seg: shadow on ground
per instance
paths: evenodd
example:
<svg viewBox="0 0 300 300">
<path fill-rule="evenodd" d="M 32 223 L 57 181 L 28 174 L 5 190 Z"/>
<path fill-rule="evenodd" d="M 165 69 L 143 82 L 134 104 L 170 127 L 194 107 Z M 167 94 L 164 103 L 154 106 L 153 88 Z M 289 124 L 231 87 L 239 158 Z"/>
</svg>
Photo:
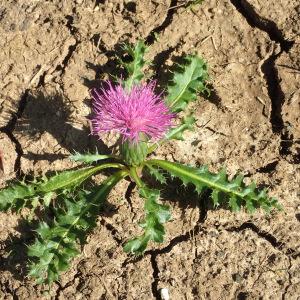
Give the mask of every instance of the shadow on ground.
<svg viewBox="0 0 300 300">
<path fill-rule="evenodd" d="M 28 95 L 27 104 L 22 118 L 18 123 L 14 132 L 21 134 L 33 142 L 37 141 L 43 133 L 47 132 L 53 136 L 61 147 L 71 153 L 75 151 L 82 153 L 89 151 L 93 153 L 97 147 L 99 153 L 108 154 L 110 151 L 103 141 L 94 136 L 90 136 L 90 128 L 85 124 L 78 124 L 78 121 L 72 118 L 73 109 L 72 104 L 67 103 L 61 94 L 56 94 L 46 95 L 39 91 L 37 94 L 32 94 Z M 51 153 L 51 148 L 48 153 L 39 154 L 30 152 L 22 156 L 30 160 L 48 160 L 50 163 L 57 159 L 61 159 L 67 156 L 59 153 Z"/>
</svg>

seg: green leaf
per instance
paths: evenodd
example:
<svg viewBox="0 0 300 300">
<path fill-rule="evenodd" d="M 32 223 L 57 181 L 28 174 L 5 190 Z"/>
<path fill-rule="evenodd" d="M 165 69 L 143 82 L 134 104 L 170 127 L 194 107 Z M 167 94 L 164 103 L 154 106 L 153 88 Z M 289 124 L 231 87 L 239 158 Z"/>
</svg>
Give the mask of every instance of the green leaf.
<svg viewBox="0 0 300 300">
<path fill-rule="evenodd" d="M 52 199 L 54 198 L 55 194 L 54 192 L 49 192 L 45 194 L 42 199 L 43 199 L 43 202 L 46 207 L 49 207 L 50 204 Z"/>
<path fill-rule="evenodd" d="M 238 200 L 236 196 L 234 195 L 232 195 L 229 199 L 229 203 L 228 203 L 232 211 L 236 212 L 240 210 L 241 206 L 239 202 L 238 204 Z"/>
<path fill-rule="evenodd" d="M 166 183 L 166 179 L 165 177 L 158 169 L 146 164 L 147 167 L 149 171 L 150 175 L 152 175 L 156 180 L 162 184 L 165 184 Z"/>
<path fill-rule="evenodd" d="M 255 183 L 251 183 L 250 185 L 245 185 L 243 178 L 240 174 L 230 181 L 227 178 L 225 170 L 221 170 L 218 174 L 210 173 L 206 167 L 196 168 L 162 160 L 149 160 L 146 164 L 157 166 L 169 172 L 171 175 L 179 178 L 186 184 L 190 183 L 194 185 L 196 189 L 202 191 L 204 187 L 212 190 L 212 199 L 215 207 L 223 203 L 227 203 L 230 208 L 234 211 L 238 211 L 244 206 L 249 213 L 253 213 L 259 207 L 263 209 L 268 213 L 272 208 L 281 209 L 281 207 L 276 199 L 268 196 L 266 190 L 261 191 L 257 189 Z"/>
<path fill-rule="evenodd" d="M 183 136 L 183 132 L 187 130 L 192 130 L 193 128 L 193 126 L 196 120 L 191 113 L 190 115 L 189 115 L 185 117 L 181 120 L 181 124 L 177 127 L 171 129 L 167 134 L 165 139 L 169 140 L 172 139 L 180 140 L 184 140 Z"/>
<path fill-rule="evenodd" d="M 141 195 L 145 195 L 142 197 L 147 197 L 146 201 L 145 202 L 145 211 L 149 214 L 151 213 L 155 215 L 155 219 L 156 217 L 160 223 L 164 223 L 168 221 L 171 217 L 169 206 L 160 204 L 156 201 L 159 197 L 159 191 L 157 190 L 144 188 L 140 190 Z"/>
<path fill-rule="evenodd" d="M 37 230 L 38 236 L 34 244 L 28 247 L 28 255 L 34 259 L 29 268 L 30 270 L 29 275 L 36 278 L 38 283 L 45 283 L 50 284 L 59 278 L 59 274 L 68 269 L 72 258 L 79 254 L 78 247 L 78 241 L 83 242 L 88 233 L 96 226 L 96 219 L 104 202 L 112 188 L 123 178 L 128 175 L 128 171 L 119 171 L 103 182 L 101 186 L 97 187 L 91 192 L 82 191 L 73 197 L 72 193 L 69 198 L 64 195 L 63 201 L 57 209 L 56 214 L 55 221 L 50 225 L 42 221 Z"/>
<path fill-rule="evenodd" d="M 141 41 L 138 41 L 134 47 L 129 45 L 124 45 L 124 50 L 127 52 L 131 59 L 132 60 L 128 63 L 121 60 L 121 66 L 122 64 L 125 68 L 128 74 L 128 78 L 124 81 L 124 85 L 127 90 L 130 91 L 133 86 L 139 84 L 142 79 L 143 79 L 144 75 L 143 71 L 142 70 L 147 61 L 144 60 L 144 56 L 147 50 L 147 47 L 144 42 L 140 40 Z"/>
<path fill-rule="evenodd" d="M 187 8 L 193 9 L 196 5 L 203 4 L 201 3 L 205 0 L 193 0 L 189 1 Z"/>
<path fill-rule="evenodd" d="M 129 241 L 124 245 L 123 250 L 127 253 L 133 253 L 137 255 L 142 255 L 146 249 L 148 244 L 149 240 L 150 237 L 144 234 L 143 235 L 137 238 L 135 238 Z"/>
<path fill-rule="evenodd" d="M 157 143 L 156 143 L 152 145 L 148 148 L 148 154 L 152 153 L 154 151 L 158 148 L 158 146 L 169 140 L 173 139 L 178 140 L 184 140 L 183 135 L 183 133 L 187 130 L 193 130 L 193 126 L 196 120 L 193 115 L 194 114 L 189 114 L 189 115 L 185 117 L 181 120 L 181 124 L 179 126 L 171 128 L 164 138 Z"/>
<path fill-rule="evenodd" d="M 45 205 L 48 206 L 53 196 L 52 192 L 73 188 L 81 184 L 91 176 L 102 169 L 111 168 L 123 168 L 124 166 L 118 163 L 109 163 L 91 167 L 72 170 L 64 171 L 49 178 L 45 177 L 28 184 L 22 182 L 5 188 L 0 191 L 0 210 L 16 209 L 18 210 L 31 204 L 34 208 L 38 205 L 37 198 L 33 197 L 39 195 L 45 201 Z"/>
<path fill-rule="evenodd" d="M 165 232 L 163 224 L 167 222 L 171 217 L 170 210 L 169 206 L 158 203 L 157 201 L 159 197 L 159 191 L 154 189 L 150 189 L 144 186 L 140 188 L 140 196 L 146 199 L 144 207 L 145 211 L 145 219 L 141 221 L 139 225 L 143 228 L 144 232 L 141 236 L 128 241 L 124 246 L 124 251 L 129 253 L 133 253 L 137 255 L 141 255 L 145 250 L 149 241 L 153 241 L 159 243 L 163 243 L 164 239 Z"/>
<path fill-rule="evenodd" d="M 85 168 L 77 170 L 65 171 L 57 175 L 52 177 L 44 182 L 38 184 L 36 189 L 38 192 L 47 193 L 55 190 L 64 189 L 80 185 L 84 181 L 97 172 L 103 169 L 110 168 L 121 168 L 125 167 L 121 164 L 117 163 L 106 163 L 108 164 L 97 165 L 99 166 Z"/>
<path fill-rule="evenodd" d="M 77 162 L 81 162 L 89 164 L 95 162 L 102 160 L 113 158 L 116 158 L 112 155 L 102 155 L 97 153 L 97 152 L 93 154 L 91 153 L 79 154 L 81 153 L 75 152 L 74 154 L 70 156 L 70 159 Z"/>
<path fill-rule="evenodd" d="M 25 198 L 34 196 L 36 194 L 35 185 L 25 185 L 21 183 L 2 189 L 0 192 L 0 210 L 6 210 L 13 206 L 17 204 L 17 200 Z"/>
<path fill-rule="evenodd" d="M 166 99 L 168 105 L 173 112 L 179 112 L 185 109 L 186 105 L 190 102 L 196 100 L 197 96 L 197 93 L 208 91 L 208 88 L 206 87 L 206 83 L 209 78 L 207 69 L 207 65 L 204 60 L 196 55 L 190 55 L 185 57 L 185 61 L 183 65 L 178 65 L 178 71 L 174 72 L 174 75 L 170 85 L 168 87 L 168 93 Z"/>
<path fill-rule="evenodd" d="M 219 195 L 220 191 L 216 189 L 215 188 L 212 192 L 211 197 L 213 201 L 214 207 L 218 207 L 220 202 Z"/>
<path fill-rule="evenodd" d="M 153 213 L 151 213 L 147 215 L 147 216 L 144 223 L 141 223 L 141 227 L 144 228 L 145 232 L 145 236 L 149 238 L 149 239 L 158 243 L 162 243 L 164 239 L 164 236 L 165 232 L 164 227 L 158 220 L 155 214 Z"/>
</svg>

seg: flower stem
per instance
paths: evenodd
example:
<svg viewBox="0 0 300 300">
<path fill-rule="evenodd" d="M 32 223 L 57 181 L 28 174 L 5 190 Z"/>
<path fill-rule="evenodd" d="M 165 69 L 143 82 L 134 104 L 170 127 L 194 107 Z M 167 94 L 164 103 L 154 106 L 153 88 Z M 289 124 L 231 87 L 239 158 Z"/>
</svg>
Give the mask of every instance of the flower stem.
<svg viewBox="0 0 300 300">
<path fill-rule="evenodd" d="M 129 171 L 130 175 L 132 179 L 137 185 L 140 188 L 142 188 L 144 185 L 141 179 L 138 175 L 137 168 L 135 167 L 131 167 Z"/>
</svg>

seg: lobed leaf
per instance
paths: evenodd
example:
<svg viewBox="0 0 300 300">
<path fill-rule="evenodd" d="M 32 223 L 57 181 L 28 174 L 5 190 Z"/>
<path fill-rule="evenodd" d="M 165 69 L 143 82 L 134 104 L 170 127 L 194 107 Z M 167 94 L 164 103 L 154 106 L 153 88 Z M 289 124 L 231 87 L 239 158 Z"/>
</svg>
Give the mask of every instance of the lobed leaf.
<svg viewBox="0 0 300 300">
<path fill-rule="evenodd" d="M 83 243 L 87 235 L 96 225 L 96 220 L 102 206 L 112 188 L 123 178 L 129 173 L 123 170 L 116 173 L 103 182 L 101 186 L 96 188 L 91 192 L 81 191 L 74 197 L 64 197 L 64 203 L 56 211 L 55 221 L 49 225 L 44 222 L 40 223 L 39 227 L 36 231 L 38 235 L 34 244 L 28 247 L 28 255 L 34 259 L 29 267 L 29 275 L 36 278 L 38 284 L 45 283 L 50 284 L 54 281 L 58 280 L 60 273 L 65 271 L 69 268 L 71 259 L 79 254 L 78 246 L 78 242 Z"/>
<path fill-rule="evenodd" d="M 193 129 L 193 126 L 196 120 L 191 113 L 190 115 L 189 115 L 185 117 L 181 120 L 181 124 L 177 127 L 173 128 L 167 133 L 166 138 L 168 140 L 173 139 L 180 140 L 184 140 L 183 135 L 184 131 Z"/>
<path fill-rule="evenodd" d="M 147 50 L 147 47 L 144 42 L 140 40 L 141 41 L 138 41 L 134 47 L 130 45 L 126 45 L 125 44 L 124 49 L 128 54 L 131 58 L 131 62 L 125 62 L 121 60 L 121 66 L 122 64 L 125 68 L 128 74 L 128 78 L 124 81 L 124 85 L 127 90 L 131 90 L 132 86 L 139 83 L 143 78 L 144 74 L 142 70 L 147 61 L 144 60 L 144 56 Z"/>
<path fill-rule="evenodd" d="M 171 83 L 168 87 L 168 93 L 166 99 L 166 101 L 172 112 L 178 112 L 183 111 L 188 103 L 195 100 L 197 97 L 197 93 L 207 91 L 206 82 L 209 78 L 207 69 L 207 65 L 204 60 L 196 55 L 190 55 L 185 57 L 185 63 L 181 65 L 178 65 L 178 71 L 174 73 Z"/>
<path fill-rule="evenodd" d="M 49 204 L 54 191 L 64 190 L 70 188 L 78 186 L 94 174 L 99 171 L 106 168 L 121 168 L 124 166 L 115 162 L 102 165 L 74 170 L 64 171 L 49 178 L 44 176 L 40 181 L 35 180 L 33 183 L 27 183 L 21 182 L 5 188 L 0 191 L 0 210 L 7 210 L 13 208 L 18 210 L 25 206 L 30 204 L 34 207 L 38 206 L 37 198 L 33 196 L 39 196 L 44 202 L 44 204 Z"/>
<path fill-rule="evenodd" d="M 141 255 L 145 250 L 147 246 L 149 241 L 153 241 L 158 243 L 162 243 L 164 239 L 165 231 L 163 224 L 167 222 L 171 217 L 169 206 L 158 203 L 157 201 L 159 197 L 159 191 L 154 189 L 150 189 L 144 186 L 140 188 L 140 196 L 146 199 L 144 207 L 145 211 L 145 219 L 141 221 L 139 225 L 143 228 L 144 232 L 141 236 L 128 241 L 124 246 L 124 251 L 129 253 L 133 253 L 137 255 Z"/>
<path fill-rule="evenodd" d="M 179 126 L 171 128 L 164 138 L 157 143 L 156 143 L 152 145 L 148 148 L 148 154 L 152 153 L 154 151 L 158 148 L 158 146 L 162 144 L 168 140 L 174 139 L 177 140 L 184 140 L 183 135 L 184 132 L 188 130 L 193 130 L 193 126 L 196 120 L 193 115 L 194 114 L 189 114 L 189 115 L 185 117 L 181 120 L 181 124 Z"/>
<path fill-rule="evenodd" d="M 150 175 L 152 175 L 156 180 L 162 184 L 166 184 L 166 179 L 164 175 L 156 168 L 155 168 L 150 165 L 146 164 L 147 167 L 149 171 Z"/>
<path fill-rule="evenodd" d="M 196 168 L 162 160 L 151 160 L 146 162 L 161 168 L 169 172 L 173 176 L 175 176 L 181 179 L 185 185 L 190 183 L 194 185 L 198 193 L 207 188 L 212 189 L 212 199 L 215 207 L 225 202 L 233 211 L 238 211 L 244 206 L 248 212 L 253 213 L 258 207 L 264 209 L 268 214 L 272 208 L 281 209 L 280 205 L 276 199 L 268 196 L 266 190 L 258 190 L 254 182 L 249 185 L 244 184 L 242 175 L 238 175 L 230 181 L 228 179 L 225 170 L 221 170 L 218 174 L 210 173 L 207 167 Z"/>
</svg>

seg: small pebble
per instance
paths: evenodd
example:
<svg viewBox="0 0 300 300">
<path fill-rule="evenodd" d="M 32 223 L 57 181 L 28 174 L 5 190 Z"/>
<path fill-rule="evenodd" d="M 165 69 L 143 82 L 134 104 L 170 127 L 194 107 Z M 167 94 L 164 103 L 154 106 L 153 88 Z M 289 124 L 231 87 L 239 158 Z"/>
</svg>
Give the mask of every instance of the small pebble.
<svg viewBox="0 0 300 300">
<path fill-rule="evenodd" d="M 161 295 L 161 299 L 164 300 L 168 300 L 170 299 L 169 294 L 169 292 L 167 288 L 162 288 L 160 291 Z"/>
</svg>

